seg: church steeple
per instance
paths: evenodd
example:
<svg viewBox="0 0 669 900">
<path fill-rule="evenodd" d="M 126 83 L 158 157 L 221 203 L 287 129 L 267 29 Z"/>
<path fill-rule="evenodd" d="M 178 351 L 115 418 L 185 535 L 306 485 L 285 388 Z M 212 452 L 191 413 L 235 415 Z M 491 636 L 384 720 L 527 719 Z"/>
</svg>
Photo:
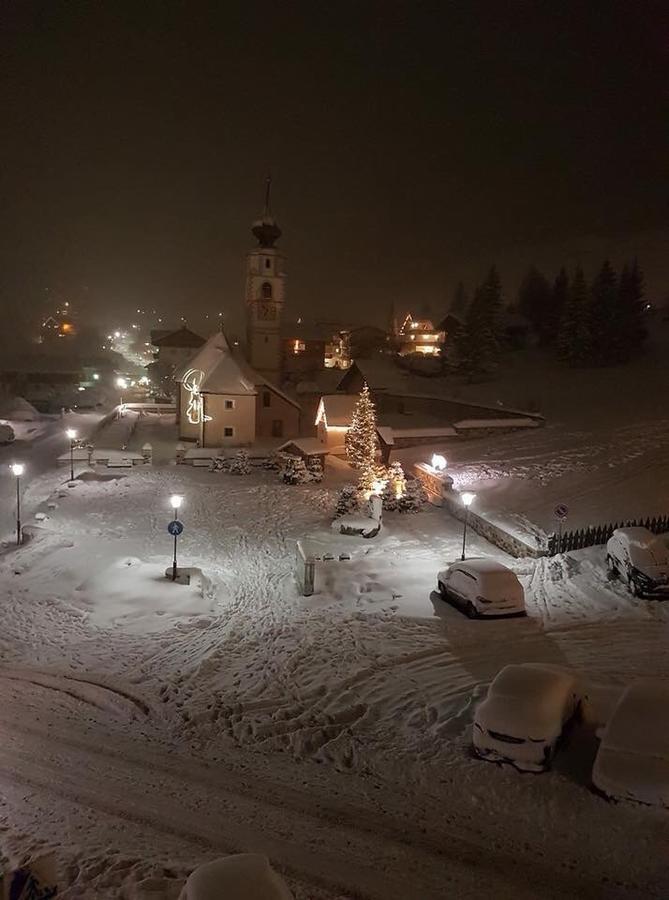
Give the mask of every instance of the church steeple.
<svg viewBox="0 0 669 900">
<path fill-rule="evenodd" d="M 251 231 L 258 242 L 258 246 L 264 248 L 272 248 L 282 233 L 271 214 L 270 204 L 271 182 L 271 176 L 268 175 L 266 181 L 265 200 L 264 209 L 261 217 L 253 223 Z"/>
<path fill-rule="evenodd" d="M 267 177 L 264 209 L 260 219 L 253 223 L 252 232 L 257 241 L 257 246 L 251 250 L 247 257 L 246 298 L 247 318 L 247 358 L 253 368 L 270 380 L 279 383 L 281 379 L 281 349 L 280 328 L 285 292 L 285 272 L 283 255 L 274 245 L 282 233 L 271 214 L 270 203 L 271 178 Z"/>
</svg>

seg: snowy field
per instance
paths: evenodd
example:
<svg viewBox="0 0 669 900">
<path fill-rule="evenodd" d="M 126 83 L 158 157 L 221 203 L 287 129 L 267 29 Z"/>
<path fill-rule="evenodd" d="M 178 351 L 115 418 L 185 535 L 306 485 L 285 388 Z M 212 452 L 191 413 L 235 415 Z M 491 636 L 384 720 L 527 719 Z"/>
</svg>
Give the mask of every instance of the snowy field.
<svg viewBox="0 0 669 900">
<path fill-rule="evenodd" d="M 13 861 L 28 850 L 55 846 L 64 867 L 67 898 L 177 898 L 184 875 L 196 864 L 227 852 L 255 849 L 268 854 L 300 900 L 359 898 L 667 897 L 667 813 L 607 802 L 588 789 L 596 729 L 629 679 L 644 674 L 669 676 L 669 604 L 635 599 L 605 576 L 601 547 L 546 561 L 509 560 L 527 587 L 528 618 L 472 623 L 433 593 L 437 569 L 459 557 L 462 525 L 434 507 L 415 515 L 386 514 L 379 539 L 333 537 L 330 528 L 335 488 L 345 475 L 330 469 L 322 486 L 284 486 L 268 471 L 240 477 L 165 464 L 114 475 L 103 470 L 64 487 L 64 471 L 47 467 L 26 484 L 26 522 L 40 510 L 48 517 L 31 528 L 33 539 L 18 551 L 7 544 L 0 558 L 2 609 L 0 689 L 2 852 Z M 535 777 L 475 760 L 469 752 L 473 708 L 502 664 L 544 660 L 575 667 L 587 687 L 586 716 L 551 773 Z M 294 580 L 295 540 L 349 551 L 351 561 L 322 563 L 314 596 L 300 597 Z M 187 587 L 164 581 L 171 557 L 168 498 L 174 491 L 185 495 L 178 561 L 201 572 Z M 473 534 L 468 553 L 503 555 Z M 167 435 L 161 422 L 151 422 L 156 438 Z M 541 434 L 522 435 L 529 446 Z"/>
</svg>

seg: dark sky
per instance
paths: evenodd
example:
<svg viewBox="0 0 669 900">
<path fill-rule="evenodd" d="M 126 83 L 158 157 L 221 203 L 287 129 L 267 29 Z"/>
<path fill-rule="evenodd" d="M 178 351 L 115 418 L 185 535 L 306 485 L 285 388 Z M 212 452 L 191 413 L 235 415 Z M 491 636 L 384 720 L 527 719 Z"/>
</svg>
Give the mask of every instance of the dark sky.
<svg viewBox="0 0 669 900">
<path fill-rule="evenodd" d="M 551 269 L 580 258 L 590 267 L 610 252 L 617 264 L 624 255 L 638 254 L 654 295 L 667 292 L 668 22 L 666 4 L 639 2 L 364 2 L 150 2 L 4 2 L 0 5 L 2 86 L 0 289 L 4 300 L 27 305 L 49 290 L 79 302 L 85 291 L 90 308 L 118 311 L 155 306 L 166 315 L 184 313 L 194 323 L 201 313 L 223 309 L 234 322 L 242 314 L 243 256 L 253 242 L 248 228 L 262 205 L 263 179 L 270 166 L 274 180 L 274 212 L 285 234 L 280 244 L 288 256 L 290 312 L 385 322 L 392 300 L 400 307 L 444 309 L 459 277 L 471 284 L 495 260 L 511 300 L 519 273 L 532 261 Z"/>
</svg>

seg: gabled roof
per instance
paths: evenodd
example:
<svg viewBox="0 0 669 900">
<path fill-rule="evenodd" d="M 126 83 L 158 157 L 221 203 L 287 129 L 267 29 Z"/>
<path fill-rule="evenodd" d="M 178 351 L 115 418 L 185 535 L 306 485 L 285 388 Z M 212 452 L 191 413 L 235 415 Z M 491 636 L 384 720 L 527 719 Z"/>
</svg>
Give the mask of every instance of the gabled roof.
<svg viewBox="0 0 669 900">
<path fill-rule="evenodd" d="M 325 421 L 327 426 L 341 426 L 346 427 L 350 425 L 354 409 L 358 400 L 358 395 L 336 394 L 331 394 L 322 396 L 319 408 L 319 416 L 322 408 L 325 416 Z"/>
<path fill-rule="evenodd" d="M 240 395 L 256 395 L 254 380 L 249 375 L 239 364 L 232 353 L 225 335 L 220 331 L 212 335 L 200 350 L 183 366 L 176 371 L 174 377 L 175 381 L 182 383 L 191 371 L 202 372 L 196 378 L 201 393 Z"/>
<path fill-rule="evenodd" d="M 162 334 L 154 336 L 152 331 L 152 343 L 159 348 L 163 347 L 198 348 L 205 344 L 205 339 L 190 330 L 185 325 L 182 328 Z"/>
</svg>

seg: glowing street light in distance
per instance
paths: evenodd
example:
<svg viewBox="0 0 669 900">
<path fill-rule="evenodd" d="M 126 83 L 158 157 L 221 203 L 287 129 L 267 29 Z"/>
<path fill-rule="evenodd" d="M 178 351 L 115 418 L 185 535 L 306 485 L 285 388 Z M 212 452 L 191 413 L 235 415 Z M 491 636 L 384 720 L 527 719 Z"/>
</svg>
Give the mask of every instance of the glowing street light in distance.
<svg viewBox="0 0 669 900">
<path fill-rule="evenodd" d="M 24 474 L 25 468 L 24 464 L 20 463 L 15 463 L 10 466 L 13 475 L 17 478 Z"/>
<path fill-rule="evenodd" d="M 476 497 L 476 494 L 471 492 L 464 492 L 460 495 L 464 506 L 468 508 L 472 504 Z"/>
</svg>

